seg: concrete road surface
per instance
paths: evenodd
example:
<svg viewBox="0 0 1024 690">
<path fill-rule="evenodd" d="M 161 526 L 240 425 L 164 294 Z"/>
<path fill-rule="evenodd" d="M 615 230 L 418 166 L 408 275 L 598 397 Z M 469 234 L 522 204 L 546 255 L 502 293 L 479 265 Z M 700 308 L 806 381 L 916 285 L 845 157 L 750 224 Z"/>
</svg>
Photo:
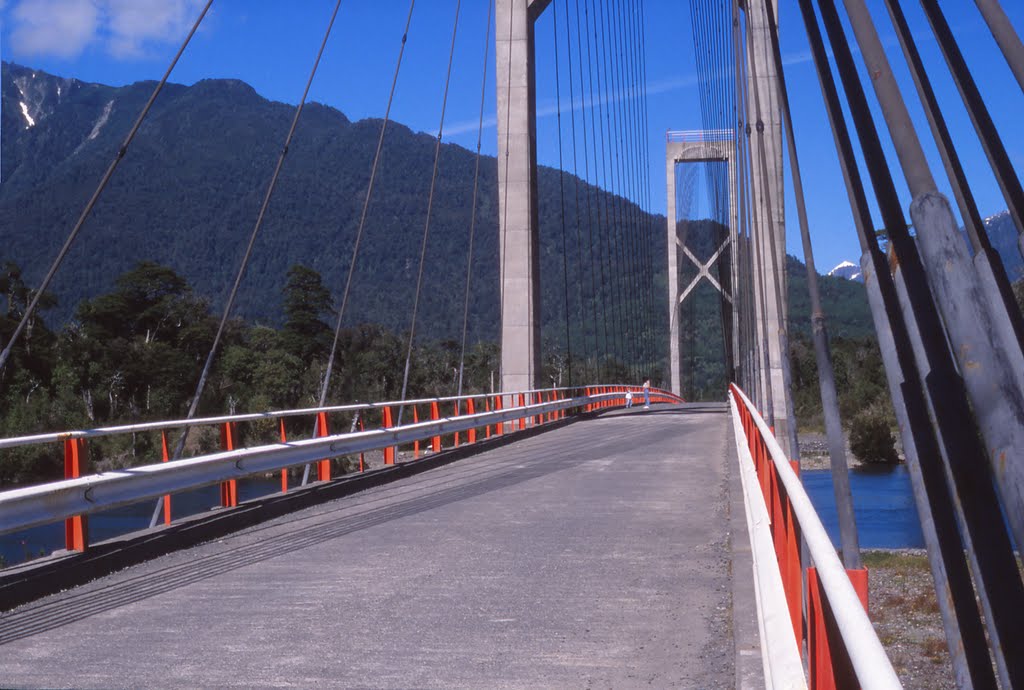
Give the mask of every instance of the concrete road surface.
<svg viewBox="0 0 1024 690">
<path fill-rule="evenodd" d="M 0 687 L 150 688 L 155 687 L 443 688 L 721 688 L 736 687 L 731 539 L 744 547 L 746 533 L 730 534 L 730 480 L 735 459 L 727 413 L 722 405 L 684 405 L 625 411 L 571 424 L 394 483 L 298 512 L 195 548 L 173 553 L 0 616 Z"/>
</svg>

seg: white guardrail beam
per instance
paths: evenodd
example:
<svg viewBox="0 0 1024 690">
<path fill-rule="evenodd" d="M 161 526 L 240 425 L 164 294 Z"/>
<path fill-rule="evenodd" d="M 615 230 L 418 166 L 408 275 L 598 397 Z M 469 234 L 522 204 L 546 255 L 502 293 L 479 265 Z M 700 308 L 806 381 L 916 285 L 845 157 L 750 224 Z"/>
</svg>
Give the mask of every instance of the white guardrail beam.
<svg viewBox="0 0 1024 690">
<path fill-rule="evenodd" d="M 400 407 L 408 407 L 424 404 L 500 398 L 516 399 L 520 396 L 528 396 L 538 393 L 559 393 L 567 391 L 578 391 L 589 387 L 562 388 L 537 389 L 511 393 L 479 394 L 381 402 L 359 403 L 331 406 L 228 415 L 180 420 L 172 420 L 57 432 L 4 439 L 0 439 L 0 450 L 70 439 L 87 439 L 129 433 L 156 431 L 217 424 L 277 419 L 300 416 L 311 416 L 319 413 L 358 412 Z M 630 387 L 639 390 L 636 386 Z"/>
<path fill-rule="evenodd" d="M 383 429 L 370 430 L 222 452 L 156 464 L 109 472 L 0 492 L 0 534 L 54 522 L 79 515 L 85 515 L 170 494 L 335 457 L 384 448 L 437 436 L 583 406 L 620 397 L 625 393 L 613 392 L 572 398 L 470 415 L 462 415 Z M 60 438 L 74 437 L 69 433 Z"/>
</svg>

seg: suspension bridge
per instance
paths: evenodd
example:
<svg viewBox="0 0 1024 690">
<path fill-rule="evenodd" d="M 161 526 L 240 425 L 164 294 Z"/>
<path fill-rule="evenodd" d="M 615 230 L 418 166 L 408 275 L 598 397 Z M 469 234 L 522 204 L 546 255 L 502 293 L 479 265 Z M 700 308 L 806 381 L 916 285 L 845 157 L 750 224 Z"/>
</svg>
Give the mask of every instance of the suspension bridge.
<svg viewBox="0 0 1024 690">
<path fill-rule="evenodd" d="M 702 127 L 666 135 L 667 221 L 651 216 L 652 156 L 646 141 L 645 3 L 622 0 L 495 0 L 480 34 L 483 71 L 473 186 L 466 189 L 466 270 L 457 312 L 461 351 L 450 394 L 419 390 L 414 372 L 426 273 L 441 269 L 427 259 L 440 164 L 461 4 L 456 1 L 422 233 L 398 370 L 395 400 L 339 400 L 335 382 L 351 364 L 339 355 L 373 200 L 415 5 L 411 1 L 396 50 L 394 75 L 356 215 L 333 332 L 309 406 L 267 411 L 210 410 L 207 404 L 238 296 L 342 3 L 335 3 L 237 265 L 181 415 L 76 429 L 48 429 L 0 439 L 0 461 L 31 448 L 64 456 L 64 478 L 0 490 L 0 534 L 64 523 L 64 550 L 0 570 L 0 684 L 21 687 L 314 685 L 394 687 L 901 687 L 870 620 L 869 575 L 860 560 L 826 321 L 818 289 L 791 106 L 772 0 L 695 0 L 690 4 Z M 884 0 L 915 87 L 901 90 L 864 0 L 843 0 L 846 25 L 833 0 L 797 0 L 861 246 L 861 266 L 958 688 L 1024 687 L 1024 589 L 1013 545 L 1024 543 L 1024 323 L 1007 273 L 987 236 L 948 125 L 898 0 Z M 787 175 L 804 250 L 816 360 L 841 534 L 834 546 L 803 489 L 789 356 L 785 221 Z M 129 129 L 48 270 L 20 309 L 0 352 L 0 386 L 13 386 L 41 300 L 96 209 L 212 5 L 209 0 Z M 921 0 L 925 16 L 1019 232 L 1024 190 L 943 11 L 934 0 Z M 499 380 L 488 386 L 465 375 L 474 248 L 492 225 L 496 239 L 500 353 Z M 557 123 L 557 280 L 542 281 L 536 80 L 540 71 L 555 75 Z M 687 402 L 694 374 L 693 302 L 712 295 L 721 390 L 713 402 Z M 997 0 L 975 3 L 1019 85 L 1024 90 L 1024 47 Z M 488 83 L 496 93 L 496 207 L 481 215 L 481 145 Z M 113 440 L 136 447 L 142 437 L 151 449 L 124 469 L 94 472 L 89 451 Z M 104 517 L 128 509 L 144 516 L 126 535 L 96 530 Z M 921 143 L 931 135 L 956 206 L 942 195 Z M 691 222 L 697 164 L 711 221 Z M 550 21 L 552 65 L 538 63 L 536 26 Z M 915 98 L 927 114 L 928 132 L 917 131 L 906 104 Z M 558 344 L 543 336 L 546 306 L 558 314 Z M 565 377 L 549 375 L 545 354 L 565 356 Z M 856 53 L 869 70 L 873 102 L 860 80 Z M 880 140 L 891 139 L 899 166 L 889 166 Z M 911 190 L 909 210 L 900 201 L 901 183 Z"/>
</svg>

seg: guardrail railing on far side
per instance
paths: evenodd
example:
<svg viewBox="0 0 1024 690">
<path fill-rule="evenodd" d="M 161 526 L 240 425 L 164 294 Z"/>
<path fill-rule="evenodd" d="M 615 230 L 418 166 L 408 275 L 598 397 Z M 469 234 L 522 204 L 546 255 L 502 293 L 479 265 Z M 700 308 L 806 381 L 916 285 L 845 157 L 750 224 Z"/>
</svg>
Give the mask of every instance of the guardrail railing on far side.
<svg viewBox="0 0 1024 690">
<path fill-rule="evenodd" d="M 330 458 L 359 455 L 359 472 L 364 471 L 363 453 L 382 449 L 384 465 L 395 464 L 398 445 L 412 446 L 414 461 L 421 457 L 421 443 L 428 442 L 432 452 L 441 451 L 443 438 L 448 448 L 560 420 L 573 410 L 588 412 L 624 405 L 627 390 L 640 395 L 640 387 L 613 385 L 575 388 L 557 388 L 510 393 L 372 403 L 158 422 L 0 439 L 0 450 L 42 444 L 62 444 L 65 458 L 65 480 L 0 492 L 0 534 L 65 520 L 66 549 L 83 552 L 89 545 L 88 514 L 147 500 L 161 500 L 163 522 L 171 524 L 170 502 L 173 494 L 220 483 L 220 506 L 228 509 L 238 505 L 238 479 L 281 471 L 281 492 L 289 491 L 287 469 L 307 464 L 316 467 L 316 482 L 332 481 Z M 97 474 L 88 474 L 88 440 L 101 437 L 145 432 L 160 433 L 160 458 L 153 464 Z M 169 458 L 167 431 L 194 426 L 210 426 L 219 428 L 222 452 L 174 460 Z M 239 423 L 275 421 L 275 443 L 240 447 Z M 286 433 L 285 418 L 312 417 L 313 437 L 297 440 Z M 329 416 L 343 414 L 354 431 L 338 434 L 329 433 Z M 652 388 L 651 402 L 680 402 L 673 394 Z M 413 422 L 396 425 L 403 412 Z M 442 409 L 451 409 L 451 416 L 443 416 Z M 425 421 L 419 421 L 421 407 Z"/>
</svg>

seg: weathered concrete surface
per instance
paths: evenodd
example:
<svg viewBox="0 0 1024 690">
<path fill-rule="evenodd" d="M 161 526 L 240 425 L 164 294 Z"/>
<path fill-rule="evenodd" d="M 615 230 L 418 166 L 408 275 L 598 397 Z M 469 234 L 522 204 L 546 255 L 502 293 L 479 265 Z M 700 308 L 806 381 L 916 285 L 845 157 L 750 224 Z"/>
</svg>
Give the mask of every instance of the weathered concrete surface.
<svg viewBox="0 0 1024 690">
<path fill-rule="evenodd" d="M 291 515 L 190 550 L 175 553 L 0 616 L 0 687 L 589 687 L 734 688 L 729 478 L 734 462 L 724 406 L 689 406 L 637 410 L 577 423 L 404 480 Z M 742 546 L 746 534 L 732 536 Z"/>
</svg>

